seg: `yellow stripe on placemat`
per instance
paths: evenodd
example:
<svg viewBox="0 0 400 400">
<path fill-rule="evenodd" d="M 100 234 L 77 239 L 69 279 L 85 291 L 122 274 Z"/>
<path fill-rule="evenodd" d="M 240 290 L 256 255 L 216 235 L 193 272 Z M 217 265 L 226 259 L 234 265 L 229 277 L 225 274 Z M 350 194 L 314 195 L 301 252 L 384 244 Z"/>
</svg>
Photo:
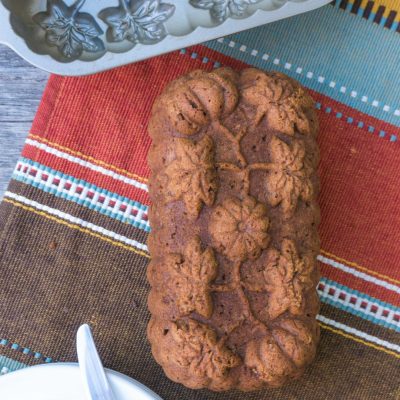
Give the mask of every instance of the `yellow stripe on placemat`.
<svg viewBox="0 0 400 400">
<path fill-rule="evenodd" d="M 336 334 L 364 345 L 398 358 L 400 358 L 400 354 L 397 353 L 375 344 L 369 342 L 342 331 L 338 329 L 333 328 L 320 322 L 319 321 L 319 325 L 324 329 Z"/>
<path fill-rule="evenodd" d="M 387 10 L 391 10 L 400 11 L 400 0 L 377 0 L 373 1 L 374 5 L 372 9 L 372 12 L 376 13 L 377 9 L 381 6 L 385 6 L 387 12 Z M 360 7 L 364 9 L 365 9 L 369 0 L 362 0 L 361 3 Z M 356 1 L 354 0 L 349 0 L 349 3 L 353 3 Z"/>
<path fill-rule="evenodd" d="M 365 11 L 363 15 L 366 19 L 365 10 L 369 9 L 368 18 L 371 18 L 371 14 L 377 15 L 376 14 L 380 13 L 382 18 L 388 19 L 392 13 L 396 13 L 395 17 L 393 18 L 393 22 L 400 22 L 400 0 L 362 0 L 360 4 L 357 0 L 347 0 L 345 4 L 352 4 L 359 3 L 359 9 Z M 383 7 L 383 12 L 381 11 Z"/>
<path fill-rule="evenodd" d="M 375 271 L 369 268 L 367 268 L 358 264 L 357 263 L 346 260 L 322 249 L 320 249 L 320 253 L 324 256 L 329 257 L 333 259 L 338 262 L 351 266 L 361 271 L 371 274 L 395 284 L 400 284 L 400 280 L 393 278 Z"/>
</svg>

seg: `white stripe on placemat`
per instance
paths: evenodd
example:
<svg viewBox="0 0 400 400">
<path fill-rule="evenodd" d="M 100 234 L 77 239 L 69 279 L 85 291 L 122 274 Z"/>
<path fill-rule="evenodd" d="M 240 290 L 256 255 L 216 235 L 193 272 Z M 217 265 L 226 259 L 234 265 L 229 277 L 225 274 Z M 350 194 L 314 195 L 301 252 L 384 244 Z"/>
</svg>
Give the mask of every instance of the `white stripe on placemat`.
<svg viewBox="0 0 400 400">
<path fill-rule="evenodd" d="M 147 192 L 148 190 L 147 185 L 136 180 L 120 174 L 88 161 L 72 155 L 61 151 L 45 144 L 29 138 L 26 140 L 26 144 L 30 145 L 55 156 L 89 169 L 107 176 L 138 188 L 143 190 Z"/>
<path fill-rule="evenodd" d="M 325 264 L 350 274 L 358 278 L 363 280 L 385 288 L 398 294 L 400 294 L 400 287 L 391 283 L 385 281 L 357 270 L 346 265 L 326 257 L 322 255 L 318 255 L 317 259 L 324 264 Z"/>
<path fill-rule="evenodd" d="M 322 315 L 318 315 L 317 320 L 329 326 L 334 327 L 340 330 L 360 338 L 371 343 L 373 343 L 385 348 L 396 352 L 400 354 L 400 346 L 396 344 L 386 341 L 374 336 L 368 334 L 364 332 L 341 323 L 333 320 Z"/>
<path fill-rule="evenodd" d="M 148 252 L 148 248 L 146 245 L 116 233 L 108 230 L 100 226 L 91 223 L 56 209 L 52 208 L 29 199 L 23 196 L 18 195 L 13 193 L 9 191 L 6 191 L 3 197 L 13 199 L 19 202 L 32 207 L 38 210 L 43 211 L 51 215 L 56 216 L 67 221 L 93 231 L 94 232 L 102 234 L 104 236 L 108 237 L 134 247 L 141 250 Z"/>
</svg>

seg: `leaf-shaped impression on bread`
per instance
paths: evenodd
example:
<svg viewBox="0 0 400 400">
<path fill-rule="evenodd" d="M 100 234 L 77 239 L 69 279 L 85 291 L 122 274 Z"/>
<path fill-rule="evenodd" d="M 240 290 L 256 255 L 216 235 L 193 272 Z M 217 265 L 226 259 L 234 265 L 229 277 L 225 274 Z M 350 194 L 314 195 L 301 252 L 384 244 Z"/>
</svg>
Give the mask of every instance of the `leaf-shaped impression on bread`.
<svg viewBox="0 0 400 400">
<path fill-rule="evenodd" d="M 191 217 L 196 218 L 201 210 L 203 204 L 209 205 L 213 204 L 217 187 L 217 176 L 213 161 L 213 141 L 209 136 L 205 136 L 200 141 L 196 143 L 188 139 L 176 139 L 174 148 L 175 154 L 175 159 L 165 167 L 166 201 L 181 200 L 184 202 L 187 211 Z"/>
<path fill-rule="evenodd" d="M 305 201 L 311 200 L 313 196 L 313 186 L 309 176 L 313 173 L 313 169 L 309 164 L 305 156 L 305 148 L 301 141 L 293 140 L 291 146 L 287 144 L 282 140 L 275 136 L 271 138 L 270 149 L 270 155 L 273 166 L 269 172 L 266 179 L 267 187 L 267 196 L 269 203 L 273 206 L 280 204 L 286 216 L 291 216 L 296 208 L 299 198 Z"/>
</svg>

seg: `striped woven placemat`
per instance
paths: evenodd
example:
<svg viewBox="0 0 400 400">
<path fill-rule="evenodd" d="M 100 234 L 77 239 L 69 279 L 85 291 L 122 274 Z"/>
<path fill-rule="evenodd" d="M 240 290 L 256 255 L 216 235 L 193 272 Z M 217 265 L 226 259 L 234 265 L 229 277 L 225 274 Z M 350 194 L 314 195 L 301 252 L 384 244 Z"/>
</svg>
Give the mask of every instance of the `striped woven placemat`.
<svg viewBox="0 0 400 400">
<path fill-rule="evenodd" d="M 396 2 L 380 2 L 385 8 L 384 12 L 364 1 L 348 3 L 343 1 L 310 13 L 94 76 L 82 78 L 51 77 L 39 110 L 0 210 L 0 369 L 3 373 L 37 363 L 75 360 L 74 335 L 78 325 L 86 321 L 93 326 L 106 365 L 132 376 L 148 385 L 166 399 L 400 399 L 400 268 L 399 264 L 400 236 L 400 94 L 400 37 L 397 32 L 397 16 L 387 12 Z M 318 290 L 323 304 L 319 318 L 322 329 L 322 337 L 317 360 L 302 379 L 282 389 L 250 394 L 212 394 L 206 391 L 193 392 L 167 380 L 152 358 L 145 336 L 148 314 L 146 308 L 147 285 L 145 271 L 149 256 L 145 242 L 149 231 L 146 156 L 149 145 L 146 127 L 152 102 L 167 82 L 184 72 L 197 68 L 211 69 L 220 65 L 241 68 L 248 65 L 281 71 L 301 81 L 315 98 L 321 125 L 319 140 L 321 151 L 321 229 L 322 249 L 319 258 L 322 277 Z"/>
</svg>

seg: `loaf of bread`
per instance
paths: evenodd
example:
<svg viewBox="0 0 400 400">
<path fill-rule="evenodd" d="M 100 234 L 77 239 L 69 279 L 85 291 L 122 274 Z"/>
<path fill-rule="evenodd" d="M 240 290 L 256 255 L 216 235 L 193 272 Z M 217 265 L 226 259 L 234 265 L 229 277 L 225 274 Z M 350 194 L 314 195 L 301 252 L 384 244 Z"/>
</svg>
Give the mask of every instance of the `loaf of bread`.
<svg viewBox="0 0 400 400">
<path fill-rule="evenodd" d="M 148 242 L 152 259 L 148 268 L 148 279 L 152 288 L 147 302 L 152 316 L 148 328 L 148 336 L 154 357 L 169 378 L 192 389 L 205 388 L 220 391 L 236 388 L 247 391 L 269 386 L 278 387 L 289 379 L 299 377 L 314 358 L 320 330 L 316 320 L 319 304 L 316 288 L 319 277 L 316 262 L 319 246 L 317 227 L 319 222 L 317 165 L 319 154 L 316 139 L 318 127 L 312 100 L 297 82 L 280 73 L 268 73 L 252 68 L 237 72 L 226 67 L 210 72 L 194 71 L 170 83 L 154 104 L 149 130 L 153 142 L 148 159 L 151 172 L 149 190 L 152 204 L 149 216 L 152 229 Z"/>
</svg>

